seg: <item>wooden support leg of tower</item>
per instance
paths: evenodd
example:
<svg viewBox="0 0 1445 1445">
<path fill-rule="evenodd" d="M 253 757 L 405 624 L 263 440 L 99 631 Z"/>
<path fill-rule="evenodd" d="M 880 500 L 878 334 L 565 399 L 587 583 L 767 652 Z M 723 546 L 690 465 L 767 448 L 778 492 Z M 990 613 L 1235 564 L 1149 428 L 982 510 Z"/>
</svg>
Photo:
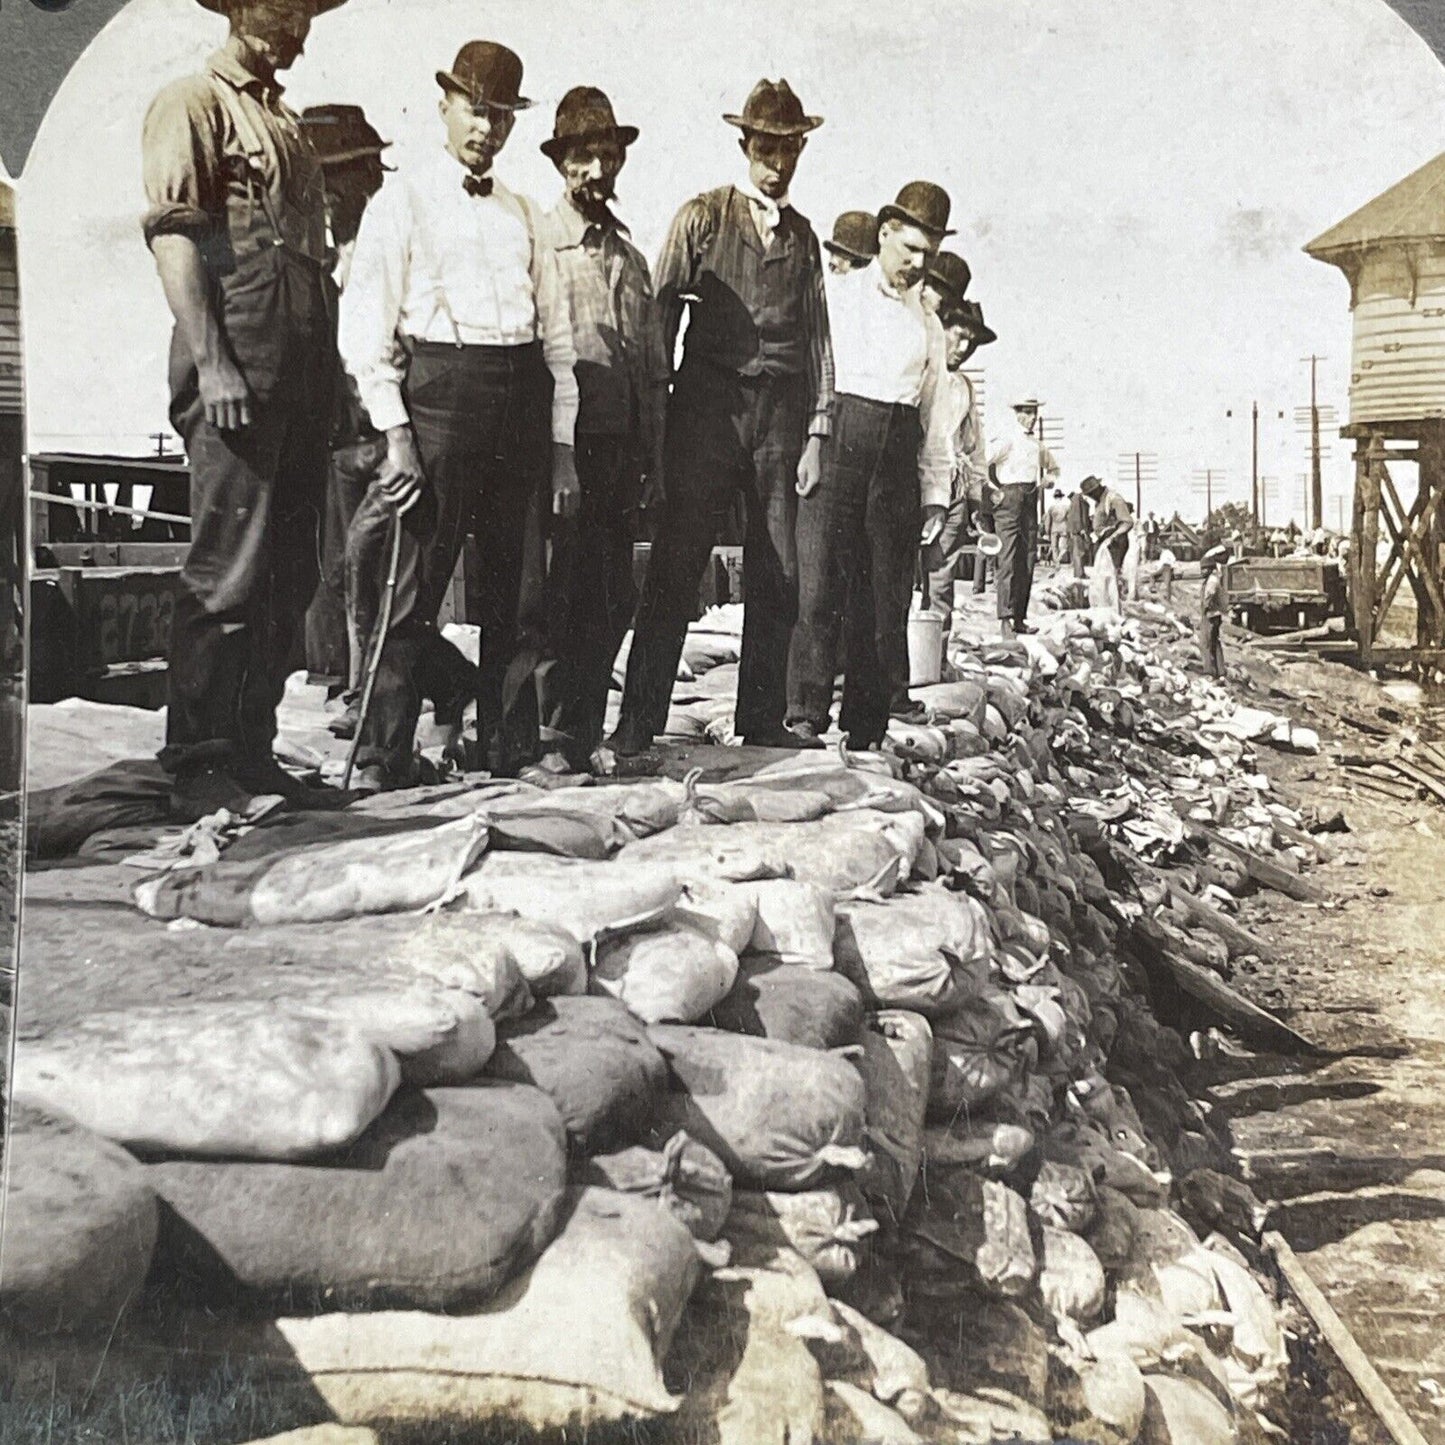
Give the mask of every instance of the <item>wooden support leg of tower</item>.
<svg viewBox="0 0 1445 1445">
<path fill-rule="evenodd" d="M 1370 665 L 1377 629 L 1375 611 L 1377 586 L 1380 492 L 1379 468 L 1383 466 L 1379 437 L 1373 434 L 1368 439 L 1362 438 L 1357 448 L 1356 504 L 1358 523 L 1353 554 L 1356 575 L 1354 581 L 1355 615 L 1361 658 L 1366 666 Z"/>
</svg>

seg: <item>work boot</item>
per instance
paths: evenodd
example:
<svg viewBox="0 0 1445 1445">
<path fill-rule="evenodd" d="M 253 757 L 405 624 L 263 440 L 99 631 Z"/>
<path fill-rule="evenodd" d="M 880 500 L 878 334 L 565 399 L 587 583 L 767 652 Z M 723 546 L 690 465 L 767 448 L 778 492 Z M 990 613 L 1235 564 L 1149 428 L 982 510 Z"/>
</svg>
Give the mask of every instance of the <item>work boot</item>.
<svg viewBox="0 0 1445 1445">
<path fill-rule="evenodd" d="M 907 705 L 890 708 L 890 717 L 900 722 L 912 725 L 926 726 L 932 723 L 933 716 L 929 708 L 922 702 L 912 701 Z"/>
<path fill-rule="evenodd" d="M 819 729 L 810 721 L 805 720 L 791 724 L 789 730 L 799 739 L 801 744 L 805 749 L 824 748 L 825 744 L 822 739 Z"/>
<path fill-rule="evenodd" d="M 232 771 L 237 781 L 255 793 L 279 795 L 284 798 L 288 807 L 297 811 L 334 811 L 347 807 L 353 799 L 352 794 L 329 787 L 312 788 L 282 768 L 273 757 L 236 764 Z"/>
<path fill-rule="evenodd" d="M 1021 635 L 1027 635 L 1036 634 L 1038 629 L 1022 618 L 1014 619 L 1014 632 Z"/>
<path fill-rule="evenodd" d="M 791 729 L 784 726 L 745 735 L 742 740 L 745 746 L 792 750 L 810 750 L 821 749 L 825 746 L 810 726 L 808 734 L 803 734 L 798 727 Z"/>
<path fill-rule="evenodd" d="M 619 758 L 635 757 L 649 751 L 652 747 L 653 739 L 652 733 L 632 720 L 624 717 L 606 743 L 607 748 Z"/>
<path fill-rule="evenodd" d="M 239 816 L 246 815 L 254 803 L 257 793 L 244 787 L 233 777 L 219 768 L 208 767 L 178 775 L 174 780 L 169 798 L 169 812 L 177 821 L 194 822 L 224 809 Z"/>
</svg>

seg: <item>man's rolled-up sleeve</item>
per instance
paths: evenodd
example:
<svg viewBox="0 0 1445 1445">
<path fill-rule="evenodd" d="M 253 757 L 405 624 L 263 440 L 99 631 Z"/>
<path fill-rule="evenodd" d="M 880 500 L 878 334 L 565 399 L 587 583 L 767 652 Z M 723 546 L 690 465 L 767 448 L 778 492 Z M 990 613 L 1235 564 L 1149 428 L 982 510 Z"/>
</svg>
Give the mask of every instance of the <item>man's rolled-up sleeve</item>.
<svg viewBox="0 0 1445 1445">
<path fill-rule="evenodd" d="M 148 205 L 142 224 L 147 246 L 163 235 L 184 235 L 200 243 L 216 226 L 226 203 L 222 181 L 221 128 L 212 84 L 203 76 L 188 77 L 165 88 L 150 105 L 142 130 L 143 179 Z"/>
</svg>

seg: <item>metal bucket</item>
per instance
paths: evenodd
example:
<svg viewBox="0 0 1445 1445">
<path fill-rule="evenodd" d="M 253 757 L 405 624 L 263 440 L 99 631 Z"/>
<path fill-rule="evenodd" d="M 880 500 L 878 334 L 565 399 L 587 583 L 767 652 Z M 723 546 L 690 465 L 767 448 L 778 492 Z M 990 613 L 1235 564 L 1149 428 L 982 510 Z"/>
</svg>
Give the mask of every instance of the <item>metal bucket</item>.
<svg viewBox="0 0 1445 1445">
<path fill-rule="evenodd" d="M 910 673 L 910 686 L 929 685 L 941 681 L 944 643 L 944 616 L 939 612 L 915 608 L 910 611 L 907 627 L 907 639 Z"/>
</svg>

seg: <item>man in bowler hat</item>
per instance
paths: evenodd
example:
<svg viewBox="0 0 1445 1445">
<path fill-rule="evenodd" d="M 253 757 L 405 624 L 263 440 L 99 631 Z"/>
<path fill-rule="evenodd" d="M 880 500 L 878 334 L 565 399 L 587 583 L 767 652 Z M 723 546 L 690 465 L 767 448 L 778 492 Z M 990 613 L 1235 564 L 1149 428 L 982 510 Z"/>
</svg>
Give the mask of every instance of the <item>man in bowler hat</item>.
<svg viewBox="0 0 1445 1445">
<path fill-rule="evenodd" d="M 835 352 L 836 414 L 820 486 L 800 488 L 798 539 L 801 597 L 790 662 L 789 709 L 793 730 L 814 743 L 829 726 L 840 639 L 846 638 L 840 727 L 860 749 L 881 744 L 890 716 L 919 721 L 924 711 L 909 698 L 907 619 L 919 548 L 937 542 L 950 498 L 955 417 L 948 403 L 945 337 L 938 319 L 923 307 L 921 292 L 925 269 L 948 230 L 950 200 L 941 186 L 913 181 L 879 212 L 878 257 L 866 269 L 828 278 L 828 307 Z"/>
<path fill-rule="evenodd" d="M 149 107 L 141 141 L 147 204 L 143 226 L 175 324 L 169 367 L 172 424 L 184 440 L 191 476 L 191 541 L 174 614 L 163 765 L 174 777 L 178 806 L 206 812 L 248 793 L 281 794 L 296 806 L 316 802 L 324 795 L 303 787 L 274 760 L 276 712 L 317 575 L 318 522 L 324 505 L 336 357 L 333 294 L 329 288 L 322 167 L 275 78 L 300 56 L 314 17 L 344 0 L 200 0 L 229 19 L 230 36 L 200 72 L 166 86 Z"/>
<path fill-rule="evenodd" d="M 508 775 L 535 761 L 539 745 L 533 659 L 522 646 L 518 621 L 531 500 L 542 490 L 558 516 L 575 511 L 578 489 L 573 446 L 578 394 L 571 324 L 553 253 L 541 242 L 542 214 L 533 202 L 507 189 L 491 172 L 521 110 L 532 103 L 521 95 L 522 62 L 508 47 L 475 40 L 462 47 L 451 70 L 437 72 L 445 140 L 430 157 L 390 178 L 364 216 L 341 309 L 341 350 L 374 427 L 388 438 L 384 487 L 421 547 L 416 603 L 405 623 L 391 631 L 381 652 L 375 693 L 357 751 L 365 786 L 381 789 L 410 781 L 420 697 L 435 696 L 437 722 L 455 736 L 466 699 L 434 673 L 451 665 L 435 624 L 465 540 L 476 539 L 465 569 L 467 614 L 482 630 L 477 735 L 493 769 Z"/>
<path fill-rule="evenodd" d="M 538 672 L 541 724 L 547 739 L 541 766 L 550 771 L 588 770 L 601 740 L 613 662 L 630 622 L 636 598 L 632 575 L 630 517 L 639 504 L 643 474 L 653 470 L 661 439 L 663 391 L 670 368 L 662 353 L 649 266 L 612 208 L 618 178 L 639 130 L 617 123 L 610 99 L 600 90 L 579 85 L 562 96 L 551 137 L 540 146 L 562 176 L 565 192 L 544 220 L 539 239 L 553 253 L 572 325 L 579 392 L 576 448 L 581 507 L 575 519 L 553 518 L 543 603 L 546 651 Z"/>
<path fill-rule="evenodd" d="M 798 491 L 816 487 L 832 410 L 832 362 L 820 246 L 810 224 L 791 204 L 788 191 L 808 136 L 823 121 L 807 113 L 786 80 L 757 83 L 741 112 L 723 118 L 740 129 L 746 176 L 688 201 L 675 216 L 656 270 L 662 356 L 671 361 L 684 307 L 690 312 L 682 363 L 675 375 L 667 412 L 662 509 L 637 616 L 619 723 L 611 744 L 622 757 L 644 751 L 664 725 L 685 632 L 695 613 L 699 585 L 724 514 L 740 493 L 745 501 L 744 580 L 746 603 L 734 728 L 745 743 L 770 747 L 798 747 L 801 741 L 784 727 L 788 643 L 797 608 L 797 567 L 794 531 Z"/>
<path fill-rule="evenodd" d="M 854 210 L 840 213 L 835 220 L 831 237 L 822 244 L 829 254 L 828 267 L 831 274 L 843 274 L 867 266 L 877 254 L 878 219 L 874 213 Z"/>
</svg>

